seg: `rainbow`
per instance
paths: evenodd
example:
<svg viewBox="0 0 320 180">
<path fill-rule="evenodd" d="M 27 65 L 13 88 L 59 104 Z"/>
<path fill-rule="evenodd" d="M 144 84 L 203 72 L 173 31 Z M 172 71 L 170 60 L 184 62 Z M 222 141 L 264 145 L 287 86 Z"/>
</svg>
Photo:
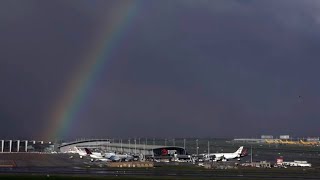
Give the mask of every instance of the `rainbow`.
<svg viewBox="0 0 320 180">
<path fill-rule="evenodd" d="M 44 139 L 51 140 L 62 138 L 66 136 L 69 129 L 76 119 L 77 114 L 83 105 L 87 97 L 90 93 L 90 89 L 94 86 L 98 77 L 106 63 L 111 60 L 113 51 L 118 47 L 126 33 L 127 30 L 132 22 L 133 17 L 136 15 L 139 1 L 130 0 L 125 5 L 121 4 L 121 8 L 117 8 L 112 14 L 112 22 L 106 23 L 104 28 L 102 28 L 102 32 L 96 43 L 93 49 L 84 61 L 84 63 L 79 66 L 66 86 L 62 96 L 57 101 L 49 115 L 49 123 L 44 134 Z"/>
</svg>

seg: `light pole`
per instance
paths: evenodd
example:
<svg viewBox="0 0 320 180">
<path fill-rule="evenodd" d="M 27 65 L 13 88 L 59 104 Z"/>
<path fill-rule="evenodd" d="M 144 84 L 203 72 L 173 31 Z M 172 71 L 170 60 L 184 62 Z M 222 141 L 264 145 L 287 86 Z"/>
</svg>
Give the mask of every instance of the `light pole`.
<svg viewBox="0 0 320 180">
<path fill-rule="evenodd" d="M 155 138 L 153 138 L 153 146 L 155 146 Z"/>
<path fill-rule="evenodd" d="M 184 139 L 184 151 L 185 153 L 183 154 L 186 154 L 186 146 L 185 148 L 186 144 L 186 139 Z"/>
<path fill-rule="evenodd" d="M 253 158 L 252 155 L 252 144 L 251 147 L 251 155 L 250 155 L 251 157 L 251 164 L 253 160 L 252 159 Z"/>
<path fill-rule="evenodd" d="M 210 155 L 210 144 L 208 139 L 208 158 Z"/>
<path fill-rule="evenodd" d="M 198 150 L 199 148 L 198 143 L 198 139 L 196 139 L 196 153 L 198 157 Z"/>
<path fill-rule="evenodd" d="M 136 139 L 134 139 L 135 147 L 135 155 L 136 153 Z"/>
<path fill-rule="evenodd" d="M 130 139 L 128 140 L 129 144 L 129 150 L 131 154 L 131 144 Z"/>
<path fill-rule="evenodd" d="M 122 140 L 118 139 L 118 144 L 120 144 L 121 147 L 121 142 L 121 141 Z M 116 150 L 117 150 L 121 152 L 121 148 L 120 146 L 120 151 L 118 146 L 117 148 L 116 146 Z"/>
<path fill-rule="evenodd" d="M 122 140 L 123 139 L 120 139 L 121 149 L 121 153 L 123 153 Z"/>
</svg>

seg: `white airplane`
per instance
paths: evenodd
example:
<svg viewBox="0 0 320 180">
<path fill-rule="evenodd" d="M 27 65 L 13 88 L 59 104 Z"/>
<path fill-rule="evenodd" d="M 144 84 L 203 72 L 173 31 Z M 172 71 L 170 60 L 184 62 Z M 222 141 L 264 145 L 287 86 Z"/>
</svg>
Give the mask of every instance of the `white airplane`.
<svg viewBox="0 0 320 180">
<path fill-rule="evenodd" d="M 105 156 L 100 153 L 96 152 L 91 152 L 89 149 L 85 148 L 85 150 L 86 154 L 92 158 L 91 161 L 93 161 L 95 159 L 101 161 L 110 161 L 110 159 L 103 157 Z"/>
<path fill-rule="evenodd" d="M 214 161 L 227 161 L 231 159 L 235 159 L 240 160 L 240 157 L 242 157 L 245 155 L 241 152 L 243 151 L 243 146 L 241 146 L 236 152 L 232 153 L 215 153 L 205 154 L 205 157 L 213 160 Z"/>
<path fill-rule="evenodd" d="M 107 153 L 106 152 L 105 157 L 111 160 L 112 161 L 123 161 L 123 160 L 127 161 L 133 159 L 133 156 L 126 154 L 119 154 L 111 153 Z"/>
<path fill-rule="evenodd" d="M 133 159 L 133 156 L 125 154 L 121 155 L 123 154 L 107 153 L 103 154 L 95 152 L 91 152 L 89 149 L 85 148 L 86 154 L 88 155 L 92 158 L 102 161 L 116 161 L 129 160 Z"/>
</svg>

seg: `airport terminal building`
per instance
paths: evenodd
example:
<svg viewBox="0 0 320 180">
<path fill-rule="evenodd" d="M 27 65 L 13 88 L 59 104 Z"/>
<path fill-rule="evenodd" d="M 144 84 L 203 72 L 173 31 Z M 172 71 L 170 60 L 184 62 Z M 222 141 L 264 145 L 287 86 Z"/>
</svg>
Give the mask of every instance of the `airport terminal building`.
<svg viewBox="0 0 320 180">
<path fill-rule="evenodd" d="M 4 140 L 0 140 L 0 153 L 4 153 L 23 152 L 38 152 L 49 153 L 54 151 L 55 145 L 51 142 L 42 141 L 30 140 L 6 140 L 2 139 Z"/>
<path fill-rule="evenodd" d="M 116 143 L 112 142 L 108 139 L 93 139 L 91 140 L 83 140 L 66 143 L 61 144 L 58 148 L 62 153 L 75 152 L 75 147 L 80 148 L 86 148 L 96 150 L 98 149 L 107 152 L 114 152 L 132 154 L 142 154 L 146 156 L 160 156 L 177 154 L 180 155 L 185 155 L 186 153 L 185 149 L 183 147 L 173 146 L 165 146 L 153 145 L 125 143 Z"/>
</svg>

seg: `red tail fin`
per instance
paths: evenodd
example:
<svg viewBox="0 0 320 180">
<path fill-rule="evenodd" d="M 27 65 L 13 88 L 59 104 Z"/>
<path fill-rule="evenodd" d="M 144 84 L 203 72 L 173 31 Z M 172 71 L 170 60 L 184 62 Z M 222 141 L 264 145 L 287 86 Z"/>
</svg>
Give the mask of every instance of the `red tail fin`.
<svg viewBox="0 0 320 180">
<path fill-rule="evenodd" d="M 92 153 L 89 149 L 85 148 L 84 148 L 86 152 L 88 155 L 92 154 Z"/>
<path fill-rule="evenodd" d="M 245 149 L 241 152 L 241 156 L 247 156 L 248 155 L 248 151 L 249 150 Z"/>
</svg>

